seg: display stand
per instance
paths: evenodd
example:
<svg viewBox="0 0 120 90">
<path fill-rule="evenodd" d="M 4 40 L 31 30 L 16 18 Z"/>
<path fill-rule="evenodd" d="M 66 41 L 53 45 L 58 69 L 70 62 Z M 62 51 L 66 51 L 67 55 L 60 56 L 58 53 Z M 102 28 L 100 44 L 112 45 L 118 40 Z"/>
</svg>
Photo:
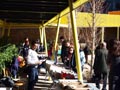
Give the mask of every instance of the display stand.
<svg viewBox="0 0 120 90">
<path fill-rule="evenodd" d="M 52 87 L 50 88 L 56 87 L 54 86 L 58 86 L 63 90 L 100 90 L 98 89 L 94 86 L 89 84 L 90 83 L 80 83 L 82 82 L 78 81 L 77 76 L 78 75 L 71 70 L 72 69 L 65 68 L 65 67 L 62 63 L 58 63 L 56 66 L 54 63 L 54 61 L 48 60 L 46 62 L 46 69 L 52 79 L 53 83 Z M 63 73 L 64 71 L 65 73 L 66 74 Z"/>
</svg>

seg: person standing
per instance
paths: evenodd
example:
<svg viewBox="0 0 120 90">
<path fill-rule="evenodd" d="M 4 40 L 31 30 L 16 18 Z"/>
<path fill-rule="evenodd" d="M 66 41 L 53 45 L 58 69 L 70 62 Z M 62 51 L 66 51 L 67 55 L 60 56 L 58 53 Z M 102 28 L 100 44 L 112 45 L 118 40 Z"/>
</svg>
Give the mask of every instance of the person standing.
<svg viewBox="0 0 120 90">
<path fill-rule="evenodd" d="M 65 58 L 66 58 L 65 61 L 65 65 L 69 68 L 71 69 L 71 64 L 72 56 L 74 52 L 74 48 L 73 47 L 69 47 L 68 53 Z"/>
<path fill-rule="evenodd" d="M 34 86 L 38 79 L 38 68 L 37 68 L 39 64 L 42 64 L 42 61 L 38 59 L 38 55 L 36 51 L 37 47 L 37 44 L 34 40 L 31 45 L 32 45 L 31 48 L 30 50 L 29 48 L 27 61 L 28 69 L 28 90 L 33 90 Z"/>
<path fill-rule="evenodd" d="M 39 48 L 39 52 L 45 52 L 45 48 L 42 42 L 41 41 Z"/>
<path fill-rule="evenodd" d="M 25 60 L 26 61 L 28 55 L 28 51 L 30 47 L 29 40 L 30 39 L 26 38 L 24 43 L 23 44 L 23 57 Z"/>
<path fill-rule="evenodd" d="M 69 40 L 67 40 L 65 41 L 64 52 L 62 52 L 63 56 L 62 54 L 62 58 L 64 65 L 66 65 L 68 60 L 67 59 L 69 52 L 70 44 Z"/>
<path fill-rule="evenodd" d="M 80 42 L 79 45 L 79 52 L 81 65 L 81 69 L 83 72 L 83 67 L 86 61 L 85 55 L 84 52 L 80 46 Z M 75 50 L 72 56 L 71 65 L 72 70 L 75 72 L 77 72 L 76 63 Z"/>
<path fill-rule="evenodd" d="M 94 70 L 95 75 L 95 79 L 96 87 L 100 89 L 100 82 L 102 78 L 103 80 L 103 85 L 102 90 L 108 90 L 106 89 L 107 77 L 108 72 L 107 63 L 108 51 L 106 47 L 106 43 L 104 41 L 102 44 L 101 42 L 99 49 L 96 49 L 95 54 L 95 59 L 93 68 Z"/>
<path fill-rule="evenodd" d="M 62 63 L 64 63 L 64 59 L 65 47 L 66 49 L 65 44 L 66 41 L 63 36 L 61 36 L 60 39 L 60 41 L 62 45 L 61 51 L 61 55 Z"/>
<path fill-rule="evenodd" d="M 89 60 L 88 56 L 92 54 L 91 53 L 90 47 L 88 43 L 86 43 L 86 45 L 84 49 L 83 50 L 85 55 L 86 61 L 86 63 L 90 63 L 89 62 L 88 60 Z"/>
<path fill-rule="evenodd" d="M 120 41 L 115 39 L 111 39 L 113 40 L 110 40 L 109 44 L 107 45 L 109 45 L 108 50 L 109 50 L 108 59 L 107 63 L 110 69 L 109 74 L 109 90 L 120 90 Z"/>
<path fill-rule="evenodd" d="M 38 45 L 37 50 L 36 48 L 37 53 L 44 52 L 45 52 L 45 48 L 42 42 L 41 43 L 39 39 L 36 41 Z"/>
</svg>

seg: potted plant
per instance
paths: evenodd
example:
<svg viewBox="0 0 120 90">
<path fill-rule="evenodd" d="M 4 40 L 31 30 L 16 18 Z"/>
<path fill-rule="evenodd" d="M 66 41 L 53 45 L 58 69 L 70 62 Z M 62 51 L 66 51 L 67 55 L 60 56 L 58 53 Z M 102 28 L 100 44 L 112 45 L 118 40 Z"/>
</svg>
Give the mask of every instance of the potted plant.
<svg viewBox="0 0 120 90">
<path fill-rule="evenodd" d="M 8 44 L 6 45 L 5 45 L 1 47 L 0 48 L 0 75 L 5 76 L 6 76 L 7 72 L 6 74 L 6 69 L 9 68 L 10 65 L 12 61 L 13 56 L 17 56 L 18 55 L 18 51 L 17 47 L 13 44 Z"/>
</svg>

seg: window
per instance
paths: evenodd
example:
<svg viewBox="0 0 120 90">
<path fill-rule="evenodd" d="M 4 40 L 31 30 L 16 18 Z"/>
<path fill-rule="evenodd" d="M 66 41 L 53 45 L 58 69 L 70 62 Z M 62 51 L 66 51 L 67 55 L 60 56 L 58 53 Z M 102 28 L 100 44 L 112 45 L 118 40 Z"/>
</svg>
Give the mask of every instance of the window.
<svg viewBox="0 0 120 90">
<path fill-rule="evenodd" d="M 116 10 L 120 10 L 120 2 L 119 2 L 117 3 L 116 4 Z"/>
</svg>

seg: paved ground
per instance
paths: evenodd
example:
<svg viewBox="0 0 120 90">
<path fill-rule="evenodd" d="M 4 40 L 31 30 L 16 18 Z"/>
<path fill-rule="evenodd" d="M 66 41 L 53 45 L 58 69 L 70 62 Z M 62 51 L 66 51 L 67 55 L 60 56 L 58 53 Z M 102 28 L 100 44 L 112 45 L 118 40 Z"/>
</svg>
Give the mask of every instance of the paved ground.
<svg viewBox="0 0 120 90">
<path fill-rule="evenodd" d="M 49 87 L 50 89 L 53 82 L 48 80 L 48 77 L 45 76 L 45 74 L 40 74 L 39 76 L 39 80 L 38 81 L 34 87 L 34 90 L 49 90 Z"/>
<path fill-rule="evenodd" d="M 100 88 L 101 86 L 100 90 L 102 90 L 102 86 L 104 85 L 100 84 Z M 89 83 L 94 86 L 95 86 L 95 83 Z M 107 90 L 108 90 L 108 84 L 107 86 Z M 98 88 L 98 90 L 99 90 L 99 89 Z"/>
</svg>

